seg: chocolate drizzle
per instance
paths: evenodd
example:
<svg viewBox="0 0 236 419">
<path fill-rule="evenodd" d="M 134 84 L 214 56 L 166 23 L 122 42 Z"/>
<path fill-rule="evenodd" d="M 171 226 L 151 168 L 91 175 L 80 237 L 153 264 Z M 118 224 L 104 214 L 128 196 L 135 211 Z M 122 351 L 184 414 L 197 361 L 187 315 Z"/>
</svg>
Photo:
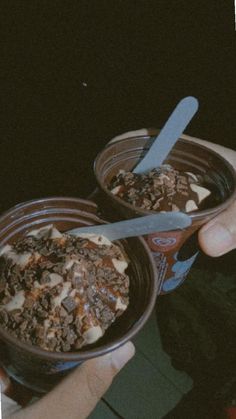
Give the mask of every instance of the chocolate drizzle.
<svg viewBox="0 0 236 419">
<path fill-rule="evenodd" d="M 126 172 L 122 170 L 112 179 L 109 188 L 113 194 L 134 206 L 147 210 L 158 211 L 181 211 L 190 212 L 201 208 L 204 200 L 211 192 L 208 188 L 204 187 L 201 177 L 190 172 L 181 172 L 166 164 L 147 173 L 141 174 L 136 174 L 132 172 Z"/>
<path fill-rule="evenodd" d="M 53 226 L 48 226 L 44 234 L 30 235 L 17 241 L 12 245 L 1 249 L 0 265 L 1 269 L 0 288 L 0 323 L 17 338 L 23 341 L 50 351 L 68 351 L 78 349 L 85 345 L 94 342 L 103 335 L 105 331 L 128 306 L 129 279 L 125 272 L 119 273 L 114 265 L 113 260 L 124 262 L 126 258 L 122 250 L 116 245 L 112 244 L 108 245 L 103 243 L 97 244 L 88 238 L 82 237 L 75 237 L 65 234 L 52 238 Z M 25 259 L 25 264 L 18 265 L 19 258 L 30 253 L 30 258 Z"/>
</svg>

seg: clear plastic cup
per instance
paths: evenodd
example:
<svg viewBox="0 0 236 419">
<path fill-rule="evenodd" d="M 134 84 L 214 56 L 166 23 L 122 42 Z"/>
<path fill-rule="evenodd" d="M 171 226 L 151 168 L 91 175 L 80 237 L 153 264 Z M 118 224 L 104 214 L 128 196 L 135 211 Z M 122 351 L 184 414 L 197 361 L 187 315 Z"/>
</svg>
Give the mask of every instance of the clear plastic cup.
<svg viewBox="0 0 236 419">
<path fill-rule="evenodd" d="M 199 252 L 197 234 L 199 228 L 229 206 L 236 197 L 236 177 L 234 168 L 221 156 L 208 148 L 186 139 L 180 138 L 171 152 L 166 162 L 170 164 L 177 169 L 203 175 L 208 179 L 216 199 L 209 203 L 209 208 L 189 213 L 192 220 L 192 225 L 184 230 L 177 230 L 160 233 L 156 232 L 145 237 L 157 267 L 157 273 L 161 286 L 160 293 L 164 294 L 174 290 L 184 281 Z M 97 201 L 108 219 L 115 219 L 132 218 L 149 214 L 154 212 L 135 207 L 111 193 L 108 188 L 112 178 L 117 174 L 120 169 L 129 171 L 133 169 L 150 147 L 156 136 L 144 135 L 138 135 L 111 142 L 99 153 L 94 164 L 94 171 L 100 190 Z"/>
<path fill-rule="evenodd" d="M 155 304 L 155 295 L 158 289 L 158 280 L 154 263 L 149 253 L 148 247 L 143 238 L 136 237 L 118 242 L 124 249 L 130 261 L 127 272 L 130 278 L 130 302 L 127 309 L 114 323 L 98 341 L 77 351 L 65 352 L 50 352 L 20 341 L 13 336 L 0 325 L 0 356 L 1 364 L 10 376 L 20 383 L 38 392 L 45 392 L 52 388 L 62 377 L 85 360 L 102 355 L 114 350 L 135 336 L 145 323 L 149 317 Z M 62 232 L 77 227 L 105 223 L 97 215 L 97 207 L 93 202 L 74 198 L 55 197 L 36 200 L 20 204 L 9 210 L 0 217 L 0 247 L 17 239 L 24 236 L 32 229 L 39 228 L 48 224 L 53 224 Z"/>
</svg>

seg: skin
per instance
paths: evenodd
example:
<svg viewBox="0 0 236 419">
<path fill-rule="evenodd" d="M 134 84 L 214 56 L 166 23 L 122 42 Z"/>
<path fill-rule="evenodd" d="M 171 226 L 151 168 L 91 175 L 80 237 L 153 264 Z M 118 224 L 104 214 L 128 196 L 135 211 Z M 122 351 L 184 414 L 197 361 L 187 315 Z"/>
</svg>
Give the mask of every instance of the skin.
<svg viewBox="0 0 236 419">
<path fill-rule="evenodd" d="M 72 373 L 61 383 L 54 389 L 40 400 L 28 407 L 20 410 L 12 415 L 8 416 L 8 419 L 48 419 L 54 417 L 58 419 L 82 419 L 88 417 L 100 399 L 108 389 L 116 375 L 133 356 L 135 351 L 131 342 L 113 352 L 102 357 L 88 361 Z M 235 220 L 236 212 L 236 200 L 230 207 L 201 228 L 199 232 L 199 242 L 204 252 L 209 255 L 214 257 L 222 255 L 228 252 L 236 247 L 236 224 Z M 201 140 L 190 138 L 192 140 L 204 145 L 216 151 L 224 157 L 236 168 L 236 152 L 221 146 Z M 144 130 L 129 132 L 130 136 L 150 133 L 150 131 Z M 183 138 L 190 139 L 188 135 Z M 126 132 L 123 137 L 128 137 Z M 121 136 L 115 139 L 121 139 Z"/>
<path fill-rule="evenodd" d="M 204 252 L 210 256 L 215 257 L 220 256 L 236 248 L 236 223 L 235 219 L 236 213 L 236 199 L 230 207 L 201 228 L 199 232 L 199 242 L 201 247 Z M 231 163 L 232 166 L 236 169 L 236 152 L 232 150 L 219 145 L 214 144 L 203 140 L 195 139 L 195 141 L 215 151 Z"/>
<path fill-rule="evenodd" d="M 83 419 L 88 417 L 95 407 L 98 402 L 110 386 L 116 375 L 133 356 L 135 352 L 133 344 L 130 341 L 123 346 L 112 352 L 103 356 L 86 362 L 67 377 L 57 386 L 50 392 L 38 401 L 26 408 L 21 409 L 3 419 L 50 419 L 54 418 L 61 419 Z"/>
</svg>

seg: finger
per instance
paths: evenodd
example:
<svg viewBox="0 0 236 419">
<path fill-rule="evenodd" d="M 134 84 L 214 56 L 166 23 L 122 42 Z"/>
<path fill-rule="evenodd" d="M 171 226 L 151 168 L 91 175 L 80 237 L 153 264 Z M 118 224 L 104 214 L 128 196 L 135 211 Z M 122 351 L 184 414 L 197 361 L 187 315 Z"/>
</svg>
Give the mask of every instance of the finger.
<svg viewBox="0 0 236 419">
<path fill-rule="evenodd" d="M 205 253 L 213 257 L 220 256 L 228 252 L 236 247 L 236 200 L 230 207 L 212 220 L 203 227 L 201 229 L 199 232 L 199 241 L 200 245 Z"/>
<path fill-rule="evenodd" d="M 67 377 L 54 389 L 40 400 L 29 407 L 18 412 L 9 419 L 50 419 L 54 418 L 61 419 L 82 419 L 87 418 L 98 402 L 112 383 L 112 381 L 116 375 L 133 356 L 135 352 L 133 344 L 129 341 L 128 343 L 114 351 L 104 356 L 87 361 L 79 367 Z"/>
<path fill-rule="evenodd" d="M 9 393 L 11 385 L 11 382 L 5 371 L 1 368 L 0 369 L 0 385 L 1 393 L 5 393 L 5 394 Z"/>
</svg>

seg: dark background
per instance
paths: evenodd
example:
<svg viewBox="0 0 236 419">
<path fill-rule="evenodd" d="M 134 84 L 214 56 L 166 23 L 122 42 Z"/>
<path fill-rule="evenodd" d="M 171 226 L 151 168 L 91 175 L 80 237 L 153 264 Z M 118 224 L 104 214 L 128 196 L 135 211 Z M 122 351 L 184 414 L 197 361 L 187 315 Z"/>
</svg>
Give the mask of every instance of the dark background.
<svg viewBox="0 0 236 419">
<path fill-rule="evenodd" d="M 235 79 L 236 75 L 236 33 L 234 25 L 234 0 L 130 0 L 38 1 L 8 0 L 0 5 L 0 19 L 2 28 L 0 58 L 0 165 L 1 189 L 0 212 L 21 201 L 49 195 L 63 195 L 85 197 L 94 189 L 95 185 L 92 168 L 94 157 L 110 138 L 125 131 L 146 127 L 161 127 L 178 101 L 184 96 L 193 95 L 199 99 L 200 110 L 188 127 L 186 133 L 236 149 Z M 218 259 L 211 259 L 205 256 L 198 259 L 196 266 L 235 275 L 232 253 Z"/>
<path fill-rule="evenodd" d="M 34 1 L 10 1 L 1 5 L 1 19 L 3 26 L 1 57 L 1 128 L 0 157 L 2 197 L 0 211 L 18 202 L 36 197 L 52 195 L 71 195 L 84 197 L 94 189 L 92 162 L 97 153 L 111 137 L 128 130 L 144 127 L 161 127 L 178 100 L 187 95 L 195 95 L 200 101 L 200 110 L 187 129 L 186 133 L 235 148 L 236 119 L 235 114 L 235 39 L 233 1 L 148 0 L 53 1 Z"/>
</svg>

